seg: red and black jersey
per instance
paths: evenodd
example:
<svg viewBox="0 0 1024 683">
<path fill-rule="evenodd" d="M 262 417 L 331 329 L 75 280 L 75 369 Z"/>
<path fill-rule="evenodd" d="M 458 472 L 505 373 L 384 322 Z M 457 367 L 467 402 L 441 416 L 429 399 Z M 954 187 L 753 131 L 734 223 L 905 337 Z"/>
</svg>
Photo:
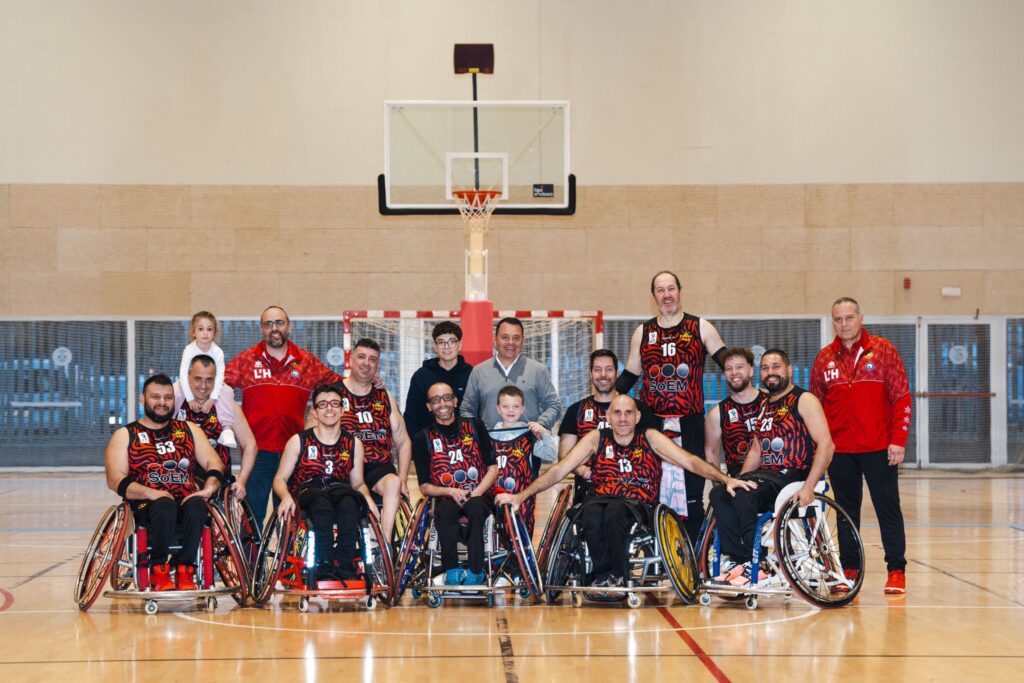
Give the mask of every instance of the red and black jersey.
<svg viewBox="0 0 1024 683">
<path fill-rule="evenodd" d="M 575 404 L 575 419 L 573 425 L 568 425 L 566 429 L 560 429 L 560 433 L 571 433 L 581 438 L 595 429 L 604 429 L 609 426 L 606 419 L 607 410 L 610 404 L 609 402 L 597 402 L 592 394 Z"/>
<path fill-rule="evenodd" d="M 342 428 L 338 442 L 326 445 L 317 438 L 315 430 L 311 428 L 298 433 L 300 450 L 296 466 L 288 482 L 288 488 L 294 497 L 303 485 L 311 481 L 319 482 L 323 487 L 335 482 L 349 483 L 354 462 L 355 440 L 354 435 Z"/>
<path fill-rule="evenodd" d="M 231 473 L 230 449 L 216 442 L 224 428 L 217 417 L 216 406 L 208 413 L 193 411 L 187 400 L 182 402 L 176 414 L 176 419 L 194 423 L 199 427 L 210 441 L 210 443 L 224 464 L 226 473 Z"/>
<path fill-rule="evenodd" d="M 615 440 L 611 429 L 602 429 L 593 461 L 591 479 L 597 496 L 623 497 L 648 503 L 658 502 L 662 471 L 662 466 L 659 458 L 655 453 L 644 433 L 636 432 L 630 443 L 624 446 L 618 444 Z"/>
<path fill-rule="evenodd" d="M 185 421 L 172 420 L 160 430 L 150 429 L 135 421 L 126 427 L 129 436 L 128 449 L 129 475 L 134 481 L 150 488 L 168 492 L 178 501 L 198 490 L 196 478 L 195 445 L 191 430 Z"/>
<path fill-rule="evenodd" d="M 435 486 L 455 488 L 472 491 L 479 485 L 485 469 L 479 439 L 489 437 L 485 434 L 479 434 L 471 418 L 459 418 L 459 430 L 452 436 L 446 436 L 433 424 L 425 429 L 430 453 L 429 482 Z"/>
<path fill-rule="evenodd" d="M 640 351 L 642 371 L 640 397 L 657 415 L 664 417 L 683 417 L 704 412 L 703 373 L 707 352 L 700 333 L 700 317 L 684 314 L 683 319 L 675 326 L 666 329 L 658 325 L 657 318 L 652 318 L 643 324 Z"/>
<path fill-rule="evenodd" d="M 535 479 L 532 461 L 533 448 L 537 437 L 528 429 L 524 428 L 523 433 L 513 439 L 507 440 L 490 439 L 499 472 L 495 487 L 495 493 L 518 493 L 526 489 Z M 530 533 L 533 531 L 535 514 L 535 496 L 521 503 L 520 513 Z"/>
<path fill-rule="evenodd" d="M 794 385 L 793 389 L 778 401 L 765 400 L 762 414 L 757 421 L 757 436 L 760 440 L 761 454 L 760 468 L 770 470 L 792 469 L 797 470 L 809 470 L 816 450 L 816 444 L 799 412 L 798 405 L 799 399 L 804 390 Z"/>
<path fill-rule="evenodd" d="M 719 419 L 721 430 L 721 442 L 727 468 L 731 471 L 741 468 L 748 452 L 752 436 L 756 428 L 757 419 L 767 398 L 767 394 L 759 391 L 756 397 L 748 403 L 738 403 L 729 396 L 719 403 Z"/>
<path fill-rule="evenodd" d="M 393 436 L 391 426 L 391 403 L 387 390 L 383 388 L 373 387 L 370 392 L 361 396 L 353 393 L 342 383 L 337 384 L 342 402 L 342 410 L 341 423 L 342 429 L 350 432 L 362 440 L 364 448 L 364 465 L 368 466 L 376 464 L 393 462 L 392 452 Z"/>
</svg>

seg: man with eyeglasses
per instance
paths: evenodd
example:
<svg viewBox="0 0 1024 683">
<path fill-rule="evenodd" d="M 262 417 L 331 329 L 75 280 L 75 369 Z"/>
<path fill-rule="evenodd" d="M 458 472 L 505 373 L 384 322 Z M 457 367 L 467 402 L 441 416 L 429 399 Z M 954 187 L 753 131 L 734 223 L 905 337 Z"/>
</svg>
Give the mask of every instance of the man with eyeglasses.
<svg viewBox="0 0 1024 683">
<path fill-rule="evenodd" d="M 434 520 L 440 547 L 443 573 L 437 577 L 447 585 L 481 585 L 485 577 L 484 522 L 494 509 L 492 491 L 498 472 L 492 445 L 485 424 L 477 417 L 458 417 L 457 408 L 458 401 L 450 385 L 437 383 L 428 388 L 426 404 L 433 417 L 432 423 L 414 437 L 412 450 L 421 494 L 435 499 Z M 467 518 L 468 569 L 461 568 L 458 559 L 459 517 Z"/>
<path fill-rule="evenodd" d="M 312 354 L 289 341 L 290 320 L 284 309 L 275 305 L 265 309 L 259 319 L 264 340 L 238 354 L 225 366 L 224 383 L 241 389 L 243 412 L 255 436 L 259 449 L 254 467 L 246 485 L 247 496 L 255 516 L 262 523 L 265 515 L 273 478 L 277 470 L 286 441 L 303 429 L 305 410 L 313 388 L 320 384 L 340 383 L 342 377 L 325 366 Z"/>
<path fill-rule="evenodd" d="M 462 329 L 458 324 L 446 320 L 437 324 L 431 332 L 437 357 L 423 361 L 422 367 L 413 374 L 406 396 L 406 405 L 404 414 L 407 431 L 410 435 L 414 435 L 432 422 L 432 416 L 426 408 L 426 396 L 428 388 L 438 382 L 443 382 L 451 386 L 457 399 L 462 400 L 472 368 L 460 353 L 461 349 Z"/>
</svg>

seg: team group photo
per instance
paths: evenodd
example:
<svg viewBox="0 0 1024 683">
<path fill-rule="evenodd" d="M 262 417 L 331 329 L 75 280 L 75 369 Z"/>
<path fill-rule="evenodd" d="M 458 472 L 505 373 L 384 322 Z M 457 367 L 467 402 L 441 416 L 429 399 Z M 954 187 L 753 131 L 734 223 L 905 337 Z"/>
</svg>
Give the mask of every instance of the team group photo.
<svg viewBox="0 0 1024 683">
<path fill-rule="evenodd" d="M 402 2 L 38 3 L 3 1 L 0 157 L 0 669 L 12 680 L 199 680 L 227 675 L 265 680 L 663 680 L 975 680 L 1014 676 L 1024 655 L 1024 296 L 1024 140 L 1019 133 L 1022 7 L 1007 2 L 666 2 Z"/>
</svg>

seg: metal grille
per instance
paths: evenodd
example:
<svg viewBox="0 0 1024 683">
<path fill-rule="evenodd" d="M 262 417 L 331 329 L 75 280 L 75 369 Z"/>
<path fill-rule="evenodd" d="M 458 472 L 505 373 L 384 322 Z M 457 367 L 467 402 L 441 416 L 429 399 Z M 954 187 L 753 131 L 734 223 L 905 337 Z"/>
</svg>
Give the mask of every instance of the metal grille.
<svg viewBox="0 0 1024 683">
<path fill-rule="evenodd" d="M 866 323 L 865 328 L 873 335 L 880 336 L 890 341 L 896 349 L 903 363 L 906 370 L 912 396 L 918 391 L 916 380 L 917 374 L 917 324 L 900 324 Z M 906 447 L 905 462 L 909 464 L 918 462 L 917 440 L 915 423 L 920 419 L 919 410 L 923 410 L 925 402 L 918 398 L 914 398 L 912 424 Z"/>
<path fill-rule="evenodd" d="M 1007 319 L 1007 463 L 1019 465 L 1024 464 L 1024 319 Z"/>
<path fill-rule="evenodd" d="M 0 446 L 0 466 L 62 466 L 102 465 L 105 446 L 111 434 L 124 423 L 126 414 L 125 349 L 126 323 L 109 321 L 0 321 Z"/>
<path fill-rule="evenodd" d="M 928 368 L 929 462 L 939 464 L 985 464 L 991 461 L 991 398 L 987 396 L 991 391 L 989 363 L 990 359 L 990 327 L 984 324 L 929 324 L 928 329 Z"/>
</svg>

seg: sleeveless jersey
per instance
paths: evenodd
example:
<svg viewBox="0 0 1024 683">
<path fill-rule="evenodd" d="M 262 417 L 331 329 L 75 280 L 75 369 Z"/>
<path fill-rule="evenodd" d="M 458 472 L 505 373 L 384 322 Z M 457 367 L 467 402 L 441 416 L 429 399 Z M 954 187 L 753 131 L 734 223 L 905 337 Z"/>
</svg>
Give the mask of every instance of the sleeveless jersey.
<svg viewBox="0 0 1024 683">
<path fill-rule="evenodd" d="M 704 412 L 703 376 L 704 363 L 707 353 L 700 334 L 700 318 L 685 313 L 683 318 L 675 327 L 663 328 L 658 325 L 656 317 L 643 323 L 640 350 L 642 372 L 640 398 L 660 417 L 683 417 Z"/>
<path fill-rule="evenodd" d="M 761 453 L 760 468 L 770 470 L 792 469 L 797 470 L 809 470 L 816 450 L 816 444 L 798 410 L 798 400 L 804 389 L 794 386 L 792 390 L 781 399 L 775 402 L 766 400 L 760 417 L 757 422 L 757 435 L 760 439 Z"/>
<path fill-rule="evenodd" d="M 299 432 L 300 453 L 296 466 L 288 482 L 289 491 L 294 496 L 303 485 L 313 480 L 323 486 L 335 483 L 349 483 L 353 465 L 355 440 L 352 434 L 342 429 L 338 441 L 334 444 L 324 444 L 317 437 L 313 428 Z"/>
<path fill-rule="evenodd" d="M 721 430 L 721 440 L 726 464 L 729 469 L 742 467 L 748 451 L 750 443 L 756 427 L 756 422 L 767 396 L 764 392 L 758 392 L 757 396 L 747 404 L 739 403 L 728 397 L 719 403 L 719 418 Z"/>
<path fill-rule="evenodd" d="M 472 419 L 458 417 L 459 427 L 457 434 L 450 438 L 440 432 L 434 424 L 427 428 L 428 443 L 431 450 L 430 471 L 430 483 L 436 486 L 458 488 L 472 492 L 479 484 L 485 470 L 479 444 L 481 436 L 477 434 Z"/>
<path fill-rule="evenodd" d="M 342 383 L 337 384 L 342 402 L 341 428 L 362 439 L 364 449 L 364 466 L 393 462 L 392 451 L 393 437 L 391 427 L 391 403 L 386 389 L 373 387 L 368 394 L 361 396 L 354 394 Z"/>
<path fill-rule="evenodd" d="M 576 420 L 575 433 L 578 438 L 582 438 L 587 434 L 595 429 L 604 429 L 608 427 L 606 416 L 609 403 L 600 403 L 596 401 L 593 395 L 589 395 L 579 402 Z"/>
<path fill-rule="evenodd" d="M 168 492 L 177 502 L 199 489 L 196 480 L 195 445 L 191 432 L 185 421 L 171 420 L 164 428 L 157 430 L 150 429 L 135 421 L 126 427 L 129 437 L 128 449 L 129 475 L 134 481 L 150 488 Z"/>
<path fill-rule="evenodd" d="M 632 441 L 623 447 L 614 440 L 612 429 L 602 429 L 593 463 L 591 480 L 594 485 L 596 495 L 627 498 L 647 503 L 654 503 L 658 501 L 663 465 L 643 433 L 636 433 Z"/>
<path fill-rule="evenodd" d="M 496 492 L 518 493 L 526 489 L 535 479 L 531 459 L 536 436 L 526 428 L 522 434 L 513 439 L 505 441 L 492 439 L 491 442 L 499 472 L 495 486 Z M 533 533 L 536 500 L 534 496 L 520 504 L 520 514 L 526 525 L 529 532 Z"/>
<path fill-rule="evenodd" d="M 230 449 L 215 442 L 224 429 L 218 419 L 215 406 L 209 413 L 193 411 L 186 399 L 179 408 L 176 415 L 177 420 L 193 422 L 199 427 L 210 441 L 212 446 L 225 466 L 225 473 L 229 475 L 231 471 L 230 454 Z"/>
</svg>

